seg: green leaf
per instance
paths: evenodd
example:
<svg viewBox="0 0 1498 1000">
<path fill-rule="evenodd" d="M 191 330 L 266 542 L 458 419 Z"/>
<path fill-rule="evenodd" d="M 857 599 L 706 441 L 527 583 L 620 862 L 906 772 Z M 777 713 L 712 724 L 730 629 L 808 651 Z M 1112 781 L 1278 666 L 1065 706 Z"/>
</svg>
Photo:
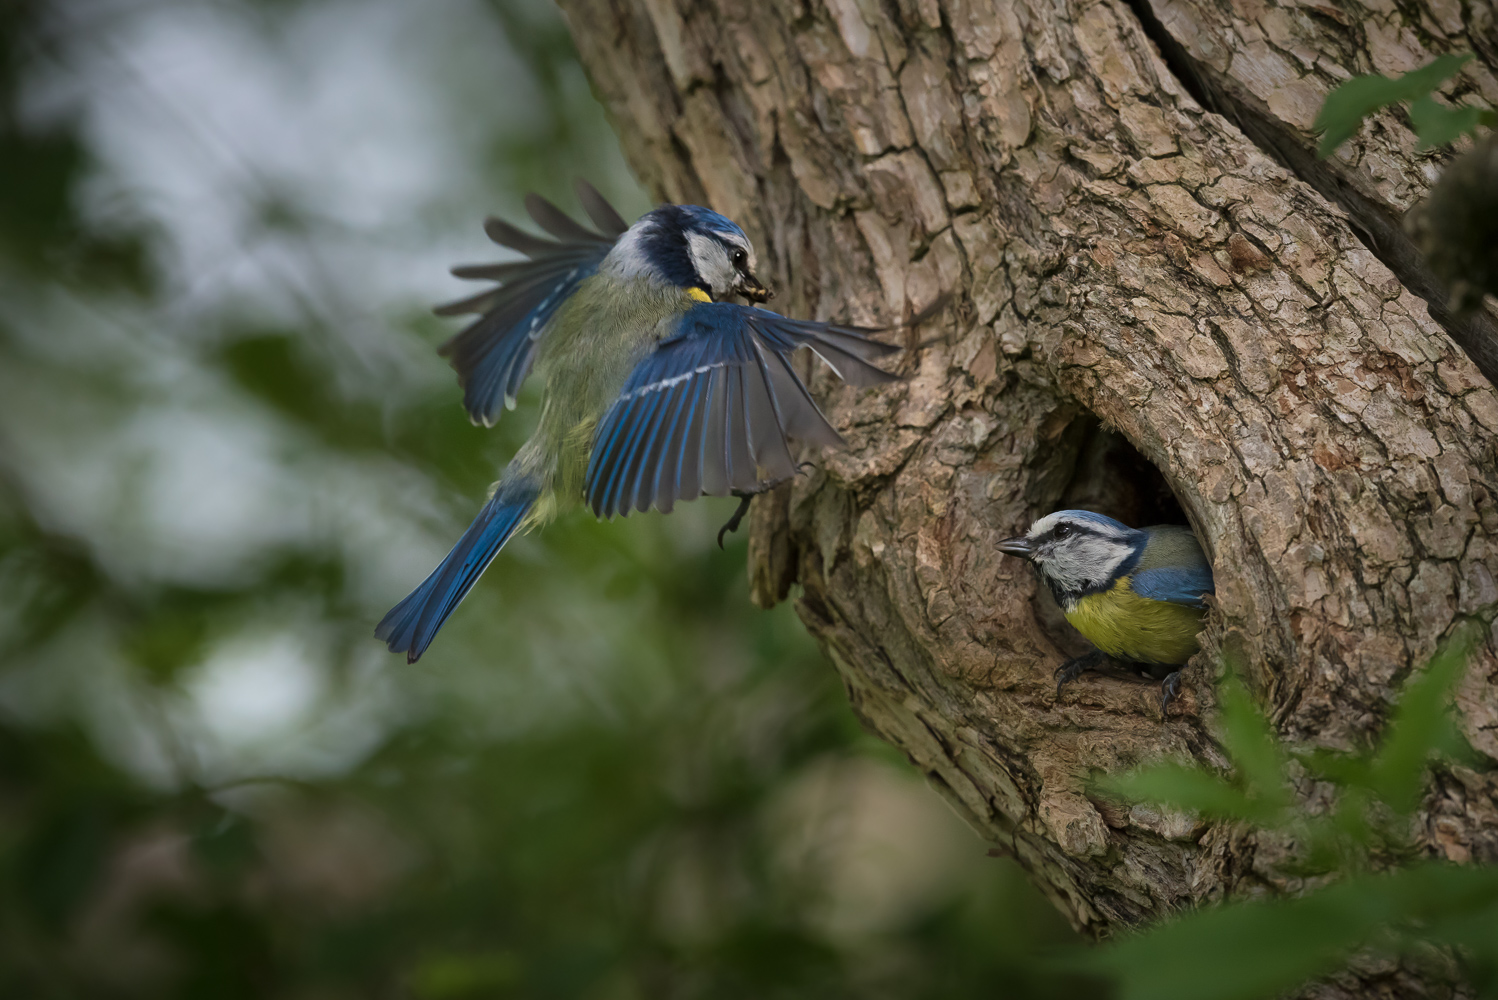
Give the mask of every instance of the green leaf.
<svg viewBox="0 0 1498 1000">
<path fill-rule="evenodd" d="M 1310 751 L 1293 752 L 1292 756 L 1301 764 L 1312 777 L 1342 786 L 1353 785 L 1367 786 L 1372 765 L 1367 757 L 1324 748 L 1317 748 Z"/>
<path fill-rule="evenodd" d="M 1365 854 L 1359 847 L 1370 839 L 1364 811 L 1365 800 L 1360 799 L 1358 805 L 1350 805 L 1345 792 L 1333 813 L 1306 821 L 1298 828 L 1296 839 L 1302 850 L 1302 857 L 1284 863 L 1280 868 L 1284 875 L 1305 878 L 1337 872 L 1346 874 L 1360 866 Z"/>
<path fill-rule="evenodd" d="M 1399 100 L 1412 101 L 1428 94 L 1448 79 L 1456 75 L 1465 64 L 1476 57 L 1471 53 L 1456 53 L 1440 56 L 1427 65 L 1403 75 L 1396 82 L 1402 90 Z"/>
<path fill-rule="evenodd" d="M 1421 141 L 1421 149 L 1428 149 L 1453 143 L 1463 135 L 1472 135 L 1475 139 L 1483 114 L 1483 109 L 1464 106 L 1450 108 L 1439 104 L 1427 95 L 1411 103 L 1410 115 L 1413 126 Z"/>
<path fill-rule="evenodd" d="M 1225 750 L 1232 761 L 1250 796 L 1277 809 L 1289 804 L 1289 796 L 1285 781 L 1287 759 L 1284 752 L 1268 720 L 1260 711 L 1235 671 L 1229 668 L 1219 687 L 1221 738 Z"/>
<path fill-rule="evenodd" d="M 1394 103 L 1416 101 L 1426 96 L 1443 82 L 1457 73 L 1465 63 L 1475 57 L 1471 53 L 1442 55 L 1425 66 L 1395 79 L 1373 74 L 1353 78 L 1331 92 L 1327 97 L 1313 125 L 1313 129 L 1322 133 L 1316 156 L 1323 159 L 1331 156 L 1340 145 L 1355 135 L 1365 117 L 1381 108 Z"/>
<path fill-rule="evenodd" d="M 1204 769 L 1172 763 L 1167 763 L 1099 781 L 1097 786 L 1100 790 L 1131 801 L 1150 802 L 1196 812 L 1206 817 L 1264 823 L 1272 822 L 1278 815 L 1278 805 L 1253 798 L 1221 776 Z"/>
<path fill-rule="evenodd" d="M 1265 826 L 1278 824 L 1291 800 L 1285 778 L 1287 757 L 1267 718 L 1261 713 L 1235 672 L 1230 667 L 1219 688 L 1221 741 L 1236 771 L 1237 782 L 1204 768 L 1173 763 L 1163 764 L 1098 782 L 1102 791 L 1134 801 L 1146 801 L 1193 811 L 1211 818 L 1242 820 Z"/>
<path fill-rule="evenodd" d="M 1398 812 L 1409 814 L 1418 806 L 1426 764 L 1433 755 L 1456 744 L 1458 737 L 1447 706 L 1473 651 L 1482 640 L 1486 629 L 1481 622 L 1469 619 L 1459 624 L 1441 644 L 1425 671 L 1410 681 L 1394 709 L 1385 735 L 1373 760 L 1368 786 L 1381 799 Z"/>
<path fill-rule="evenodd" d="M 1381 915 L 1370 910 L 1346 912 L 1323 893 L 1292 901 L 1246 902 L 1204 910 L 1083 957 L 1083 969 L 1110 975 L 1116 983 L 1116 1000 L 1256 1000 L 1274 997 L 1311 978 L 1334 971 L 1351 951 L 1376 929 Z"/>
<path fill-rule="evenodd" d="M 1322 135 L 1317 150 L 1317 158 L 1324 159 L 1332 155 L 1339 146 L 1355 135 L 1365 117 L 1382 107 L 1398 101 L 1396 82 L 1380 75 L 1358 76 L 1332 91 L 1327 97 L 1312 127 Z"/>
<path fill-rule="evenodd" d="M 1350 953 L 1382 940 L 1391 929 L 1408 941 L 1432 940 L 1461 944 L 1484 944 L 1486 939 L 1477 920 L 1498 904 L 1498 870 L 1429 863 L 1392 873 L 1363 876 L 1290 900 L 1243 902 L 1202 910 L 1072 960 L 1081 970 L 1114 977 L 1117 1000 L 1269 1000 L 1313 978 L 1336 970 Z"/>
</svg>

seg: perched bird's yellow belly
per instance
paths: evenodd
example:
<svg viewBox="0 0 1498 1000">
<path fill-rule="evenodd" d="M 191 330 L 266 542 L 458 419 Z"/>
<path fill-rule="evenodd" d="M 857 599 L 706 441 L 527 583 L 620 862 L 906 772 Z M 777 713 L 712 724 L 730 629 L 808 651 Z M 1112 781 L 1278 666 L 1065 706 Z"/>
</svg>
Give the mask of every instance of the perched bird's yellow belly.
<svg viewBox="0 0 1498 1000">
<path fill-rule="evenodd" d="M 1202 627 L 1203 609 L 1148 599 L 1133 593 L 1126 578 L 1120 578 L 1110 590 L 1081 597 L 1072 608 L 1064 612 L 1068 621 L 1101 651 L 1115 658 L 1137 662 L 1174 665 L 1183 663 L 1199 650 L 1197 637 Z"/>
</svg>

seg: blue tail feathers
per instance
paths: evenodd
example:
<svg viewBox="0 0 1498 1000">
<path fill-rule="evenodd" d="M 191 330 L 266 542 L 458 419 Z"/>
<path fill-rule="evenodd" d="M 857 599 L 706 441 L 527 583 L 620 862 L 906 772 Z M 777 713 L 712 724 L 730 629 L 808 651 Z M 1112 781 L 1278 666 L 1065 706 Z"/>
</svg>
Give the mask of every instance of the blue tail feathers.
<svg viewBox="0 0 1498 1000">
<path fill-rule="evenodd" d="M 531 482 L 508 482 L 502 484 L 448 555 L 423 583 L 385 615 L 375 630 L 376 637 L 386 641 L 391 652 L 406 652 L 408 662 L 415 662 L 424 652 L 446 620 L 471 589 L 492 560 L 515 532 L 537 498 L 539 492 Z"/>
</svg>

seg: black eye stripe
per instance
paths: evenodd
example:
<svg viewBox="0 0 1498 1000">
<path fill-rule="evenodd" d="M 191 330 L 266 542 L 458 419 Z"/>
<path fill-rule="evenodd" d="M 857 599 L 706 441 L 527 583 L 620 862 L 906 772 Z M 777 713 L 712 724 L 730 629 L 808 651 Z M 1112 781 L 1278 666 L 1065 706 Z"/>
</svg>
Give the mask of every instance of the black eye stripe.
<svg viewBox="0 0 1498 1000">
<path fill-rule="evenodd" d="M 1068 522 L 1061 522 L 1049 531 L 1050 537 L 1057 540 L 1065 538 L 1085 535 L 1096 538 L 1106 538 L 1111 536 L 1091 525 Z"/>
</svg>

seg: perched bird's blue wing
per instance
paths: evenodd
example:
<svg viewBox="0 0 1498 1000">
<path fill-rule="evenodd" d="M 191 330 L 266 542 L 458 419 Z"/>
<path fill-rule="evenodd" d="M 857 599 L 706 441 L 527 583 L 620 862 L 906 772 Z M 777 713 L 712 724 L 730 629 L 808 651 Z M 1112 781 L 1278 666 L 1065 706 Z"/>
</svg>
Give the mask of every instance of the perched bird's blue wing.
<svg viewBox="0 0 1498 1000">
<path fill-rule="evenodd" d="M 1204 564 L 1199 566 L 1184 566 L 1155 568 L 1136 573 L 1130 579 L 1130 587 L 1135 593 L 1148 599 L 1201 608 L 1206 606 L 1201 595 L 1214 592 L 1214 581 L 1210 568 Z"/>
<path fill-rule="evenodd" d="M 1189 527 L 1182 525 L 1158 525 L 1140 529 L 1147 541 L 1130 576 L 1130 587 L 1136 594 L 1154 600 L 1200 608 L 1206 606 L 1201 595 L 1214 592 L 1214 582 L 1211 568 L 1197 539 Z"/>
<path fill-rule="evenodd" d="M 701 303 L 684 312 L 676 329 L 639 362 L 596 429 L 584 486 L 586 502 L 600 518 L 655 507 L 668 513 L 676 500 L 751 491 L 794 474 L 796 466 L 787 443 L 787 437 L 825 445 L 839 445 L 842 439 L 828 423 L 789 364 L 789 355 L 798 347 L 808 346 L 844 380 L 862 386 L 899 380 L 869 363 L 899 349 L 867 338 L 868 329 L 789 319 L 761 309 L 728 303 Z"/>
<path fill-rule="evenodd" d="M 495 280 L 500 286 L 437 308 L 439 315 L 479 314 L 479 318 L 439 348 L 457 371 L 467 413 L 474 422 L 492 426 L 503 407 L 513 408 L 519 389 L 532 367 L 538 342 L 559 307 L 598 266 L 628 225 L 588 183 L 579 180 L 577 187 L 580 201 L 600 232 L 589 230 L 537 195 L 528 195 L 525 206 L 534 221 L 557 240 L 538 239 L 494 217 L 485 221 L 485 231 L 496 243 L 522 252 L 529 260 L 453 268 L 456 277 Z"/>
</svg>

